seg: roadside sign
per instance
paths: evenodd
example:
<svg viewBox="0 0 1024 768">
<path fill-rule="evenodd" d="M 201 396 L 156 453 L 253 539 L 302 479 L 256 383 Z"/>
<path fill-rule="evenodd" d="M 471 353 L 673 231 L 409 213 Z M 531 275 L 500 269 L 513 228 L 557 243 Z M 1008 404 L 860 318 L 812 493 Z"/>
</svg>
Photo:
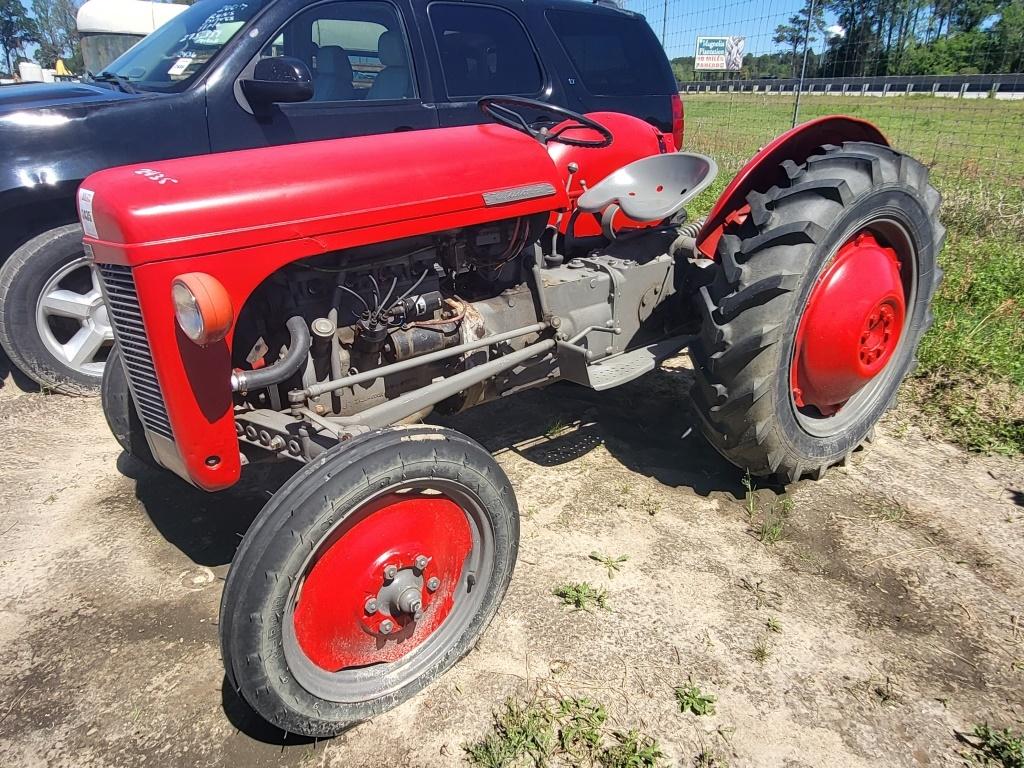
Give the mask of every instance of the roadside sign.
<svg viewBox="0 0 1024 768">
<path fill-rule="evenodd" d="M 738 71 L 742 68 L 743 56 L 745 48 L 745 38 L 738 36 L 719 36 L 717 37 L 697 37 L 696 41 L 694 70 L 699 71 Z"/>
</svg>

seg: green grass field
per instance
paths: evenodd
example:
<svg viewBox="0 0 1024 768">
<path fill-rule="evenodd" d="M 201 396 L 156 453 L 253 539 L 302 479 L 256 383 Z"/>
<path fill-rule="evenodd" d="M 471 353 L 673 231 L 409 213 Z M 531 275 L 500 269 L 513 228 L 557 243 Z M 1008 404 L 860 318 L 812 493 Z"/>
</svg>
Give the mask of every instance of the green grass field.
<svg viewBox="0 0 1024 768">
<path fill-rule="evenodd" d="M 943 196 L 942 219 L 949 232 L 941 260 L 946 278 L 934 304 L 935 324 L 921 345 L 919 370 L 905 390 L 928 418 L 925 426 L 973 450 L 1013 454 L 1024 453 L 1024 101 L 964 100 L 928 97 L 847 97 L 803 96 L 800 122 L 828 114 L 850 114 L 875 122 L 896 148 L 913 155 L 932 168 L 932 180 Z M 721 170 L 716 184 L 697 200 L 696 213 L 706 212 L 729 179 L 758 148 L 792 126 L 793 97 L 750 94 L 684 94 L 686 117 L 685 149 L 706 153 L 718 159 Z"/>
</svg>

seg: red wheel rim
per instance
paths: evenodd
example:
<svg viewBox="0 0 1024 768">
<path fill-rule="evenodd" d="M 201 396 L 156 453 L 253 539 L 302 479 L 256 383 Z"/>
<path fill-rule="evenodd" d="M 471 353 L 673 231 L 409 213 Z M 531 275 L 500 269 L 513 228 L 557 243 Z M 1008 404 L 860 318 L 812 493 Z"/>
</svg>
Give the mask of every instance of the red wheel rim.
<svg viewBox="0 0 1024 768">
<path fill-rule="evenodd" d="M 870 231 L 862 230 L 843 245 L 818 278 L 809 296 L 797 332 L 790 377 L 793 401 L 799 409 L 813 407 L 823 416 L 833 416 L 856 394 L 884 370 L 899 344 L 906 317 L 906 297 L 899 256 L 894 249 L 880 243 Z"/>
<path fill-rule="evenodd" d="M 419 646 L 439 628 L 451 612 L 465 562 L 473 549 L 473 537 L 466 514 L 459 505 L 442 495 L 392 493 L 371 503 L 353 515 L 354 522 L 326 540 L 308 567 L 294 603 L 293 626 L 298 647 L 315 666 L 330 672 L 398 660 Z"/>
</svg>

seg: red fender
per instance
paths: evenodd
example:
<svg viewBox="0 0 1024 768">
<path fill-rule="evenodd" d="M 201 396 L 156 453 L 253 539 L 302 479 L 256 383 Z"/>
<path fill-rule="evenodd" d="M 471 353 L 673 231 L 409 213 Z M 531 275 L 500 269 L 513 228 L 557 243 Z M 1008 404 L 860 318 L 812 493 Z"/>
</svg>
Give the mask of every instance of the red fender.
<svg viewBox="0 0 1024 768">
<path fill-rule="evenodd" d="M 865 141 L 889 146 L 889 142 L 877 127 L 867 121 L 852 117 L 838 115 L 819 118 L 802 124 L 779 136 L 759 151 L 732 180 L 715 203 L 697 237 L 698 249 L 705 257 L 713 259 L 725 224 L 746 206 L 746 196 L 753 190 L 763 191 L 777 183 L 781 163 L 787 159 L 801 165 L 824 144 L 840 144 L 846 141 Z"/>
</svg>

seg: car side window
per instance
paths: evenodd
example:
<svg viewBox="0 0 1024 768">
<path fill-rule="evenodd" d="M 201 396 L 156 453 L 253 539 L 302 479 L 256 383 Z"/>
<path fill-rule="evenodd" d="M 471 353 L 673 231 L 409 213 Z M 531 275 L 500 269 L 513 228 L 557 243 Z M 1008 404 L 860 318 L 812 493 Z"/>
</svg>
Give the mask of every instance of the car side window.
<svg viewBox="0 0 1024 768">
<path fill-rule="evenodd" d="M 261 57 L 290 56 L 299 58 L 309 66 L 314 84 L 313 102 L 334 102 L 414 99 L 417 95 L 405 33 L 396 8 L 388 2 L 354 0 L 350 2 L 330 2 L 312 6 L 291 19 L 261 52 Z"/>
<path fill-rule="evenodd" d="M 432 3 L 427 10 L 441 62 L 446 92 L 449 98 L 464 98 L 488 95 L 535 95 L 542 89 L 542 71 L 534 49 L 521 22 L 511 13 L 498 7 L 461 3 Z"/>
</svg>

